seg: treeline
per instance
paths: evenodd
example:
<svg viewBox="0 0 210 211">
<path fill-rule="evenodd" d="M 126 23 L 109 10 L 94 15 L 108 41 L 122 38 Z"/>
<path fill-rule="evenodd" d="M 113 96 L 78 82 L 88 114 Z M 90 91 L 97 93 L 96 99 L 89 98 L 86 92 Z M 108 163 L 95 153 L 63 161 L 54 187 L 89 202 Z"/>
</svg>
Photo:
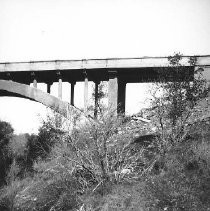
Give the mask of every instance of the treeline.
<svg viewBox="0 0 210 211">
<path fill-rule="evenodd" d="M 8 184 L 11 181 L 15 179 L 21 179 L 27 176 L 34 174 L 33 164 L 38 160 L 43 160 L 47 158 L 49 154 L 51 149 L 55 142 L 57 137 L 60 133 L 59 129 L 56 129 L 49 117 L 46 121 L 43 121 L 43 123 L 39 130 L 37 135 L 33 134 L 22 134 L 18 135 L 14 134 L 14 130 L 10 123 L 4 121 L 0 121 L 0 170 L 1 168 L 0 175 L 0 185 L 1 187 Z"/>
</svg>

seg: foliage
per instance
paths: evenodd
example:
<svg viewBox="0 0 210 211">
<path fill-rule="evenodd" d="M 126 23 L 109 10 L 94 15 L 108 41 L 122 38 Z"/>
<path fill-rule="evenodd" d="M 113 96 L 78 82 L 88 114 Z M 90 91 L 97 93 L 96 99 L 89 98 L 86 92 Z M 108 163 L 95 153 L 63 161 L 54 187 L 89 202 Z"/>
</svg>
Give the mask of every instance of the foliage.
<svg viewBox="0 0 210 211">
<path fill-rule="evenodd" d="M 163 70 L 163 74 L 168 76 L 160 79 L 162 83 L 156 83 L 155 87 L 152 94 L 153 96 L 152 106 L 153 110 L 152 111 L 154 115 L 152 121 L 154 122 L 155 126 L 160 133 L 160 137 L 159 141 L 160 145 L 160 149 L 164 152 L 166 148 L 170 148 L 180 142 L 184 141 L 189 133 L 190 129 L 194 122 L 198 121 L 202 121 L 202 117 L 209 111 L 209 107 L 208 103 L 205 103 L 205 99 L 208 95 L 208 91 L 206 81 L 203 76 L 201 71 L 194 68 L 195 61 L 194 57 L 190 59 L 188 67 L 181 65 L 182 55 L 180 54 L 176 54 L 169 58 L 170 65 L 168 69 Z"/>
<path fill-rule="evenodd" d="M 60 115 L 55 113 L 52 115 L 48 115 L 46 120 L 43 120 L 42 126 L 39 129 L 38 135 L 32 135 L 28 137 L 27 147 L 28 149 L 28 158 L 31 159 L 31 163 L 38 159 L 45 159 L 50 153 L 51 149 L 55 143 L 58 137 L 63 133 L 62 129 L 63 121 Z"/>
<path fill-rule="evenodd" d="M 166 69 L 168 75 L 167 80 L 162 79 L 162 83 L 156 84 L 156 88 L 153 93 L 153 98 L 152 111 L 153 115 L 152 122 L 153 122 L 158 134 L 154 143 L 157 149 L 156 159 L 152 171 L 147 176 L 145 192 L 147 200 L 147 205 L 150 210 L 208 210 L 210 206 L 209 189 L 210 191 L 209 181 L 210 177 L 209 164 L 209 155 L 208 151 L 209 147 L 209 119 L 208 121 L 209 104 L 205 102 L 208 92 L 205 80 L 202 75 L 202 71 L 194 69 L 195 59 L 191 58 L 189 67 L 183 67 L 180 62 L 182 57 L 179 53 L 169 59 L 171 67 Z M 193 72 L 194 78 L 190 77 Z M 167 74 L 163 71 L 165 75 Z"/>
<path fill-rule="evenodd" d="M 31 180 L 31 178 L 27 178 L 20 180 L 16 179 L 16 180 L 10 182 L 7 186 L 3 187 L 0 191 L 0 210 L 9 211 L 18 210 L 16 209 L 15 208 L 15 199 L 18 193 L 28 185 Z"/>
<path fill-rule="evenodd" d="M 87 123 L 82 128 L 74 130 L 71 134 L 64 136 L 62 142 L 57 143 L 56 146 L 52 152 L 52 155 L 56 158 L 65 158 L 71 166 L 73 174 L 80 176 L 80 178 L 85 187 L 88 187 L 94 184 L 98 185 L 108 181 L 111 182 L 119 182 L 127 178 L 128 180 L 128 175 L 122 171 L 131 173 L 136 166 L 142 154 L 132 154 L 132 151 L 128 147 L 132 140 L 132 134 L 124 133 L 122 132 L 126 126 L 123 122 L 124 118 L 119 118 L 108 115 L 98 121 Z"/>
<path fill-rule="evenodd" d="M 13 134 L 14 130 L 11 125 L 10 123 L 4 121 L 0 121 L 0 147 L 1 149 L 7 145 Z"/>
<path fill-rule="evenodd" d="M 130 211 L 132 210 L 141 211 L 145 210 L 145 199 L 142 193 L 145 187 L 144 188 L 144 183 L 140 182 L 136 182 L 132 184 L 122 184 L 114 185 L 109 193 L 103 196 L 96 194 L 93 197 L 92 195 L 86 198 L 85 202 L 81 208 L 79 209 L 82 210 L 86 211 L 99 210 L 107 210 L 126 211 Z"/>
<path fill-rule="evenodd" d="M 94 101 L 94 105 L 90 105 L 88 108 L 89 112 L 94 113 L 94 117 L 97 118 L 98 115 L 100 115 L 102 116 L 103 114 L 107 109 L 106 105 L 104 104 L 104 100 L 107 96 L 107 86 L 105 82 L 100 82 L 98 85 L 98 89 L 96 93 L 96 88 L 94 85 L 92 95 L 92 100 Z"/>
<path fill-rule="evenodd" d="M 100 82 L 102 83 L 99 83 L 98 88 L 98 94 L 97 98 L 98 100 L 98 104 L 101 105 L 102 103 L 103 98 L 107 97 L 107 93 L 106 88 L 107 90 L 106 84 L 104 82 Z M 94 86 L 92 94 L 92 98 L 95 99 L 95 88 Z"/>
<path fill-rule="evenodd" d="M 34 177 L 28 177 L 24 179 L 11 181 L 1 192 L 0 203 L 4 210 L 79 210 L 87 211 L 90 210 L 140 210 L 144 211 L 151 210 L 206 210 L 210 207 L 209 193 L 210 189 L 209 185 L 210 171 L 209 167 L 210 161 L 209 150 L 209 122 L 203 122 L 202 126 L 200 122 L 193 126 L 196 130 L 191 131 L 190 136 L 184 143 L 180 143 L 167 152 L 163 161 L 163 168 L 155 171 L 154 159 L 156 161 L 158 151 L 155 144 L 151 149 L 152 140 L 149 145 L 142 145 L 142 143 L 133 143 L 133 129 L 129 130 L 130 122 L 126 122 L 124 118 L 119 118 L 107 116 L 97 122 L 93 122 L 87 123 L 80 128 L 76 128 L 70 133 L 60 133 L 57 137 L 57 141 L 47 158 L 43 160 L 38 160 L 32 165 L 35 172 Z"/>
<path fill-rule="evenodd" d="M 38 178 L 31 180 L 27 187 L 19 192 L 15 199 L 15 206 L 17 210 L 38 210 L 42 211 L 49 210 L 71 210 L 77 208 L 80 201 L 78 192 L 79 188 L 78 182 L 68 174 L 62 171 L 57 174 L 58 175 L 54 174 L 51 180 L 45 180 L 41 178 L 37 179 Z"/>
<path fill-rule="evenodd" d="M 113 186 L 124 182 L 131 183 L 138 178 L 138 173 L 136 170 L 143 155 L 143 150 L 136 154 L 128 147 L 132 140 L 133 134 L 124 133 L 126 126 L 124 119 L 111 116 L 105 116 L 99 121 L 91 121 L 80 128 L 76 128 L 70 133 L 57 133 L 56 143 L 52 149 L 49 156 L 41 160 L 36 160 L 33 166 L 35 174 L 24 187 L 10 192 L 6 187 L 4 194 L 5 196 L 3 201 L 13 199 L 13 205 L 14 209 L 33 210 L 48 210 L 52 209 L 61 210 L 68 210 L 79 207 L 85 204 L 89 197 L 96 195 L 103 197 L 112 192 Z M 12 186 L 13 182 L 8 185 L 13 190 Z"/>
<path fill-rule="evenodd" d="M 28 147 L 27 149 L 28 140 L 30 136 L 29 134 L 21 134 L 17 135 L 13 135 L 13 137 L 10 141 L 8 145 L 10 159 L 13 161 L 9 167 L 8 165 L 9 169 L 7 172 L 7 182 L 12 181 L 13 181 L 17 178 L 23 178 L 30 168 L 28 162 Z"/>
<path fill-rule="evenodd" d="M 208 130 L 204 129 L 205 135 L 200 134 L 198 135 L 193 134 L 190 139 L 183 144 L 183 142 L 175 147 L 165 155 L 164 166 L 160 173 L 152 175 L 153 174 L 148 175 L 148 179 L 147 179 L 144 193 L 147 198 L 147 206 L 150 207 L 150 210 L 184 210 L 188 211 L 195 210 L 195 211 L 200 210 L 208 210 L 210 207 L 210 165 L 210 145 L 208 137 L 209 137 L 209 124 L 207 121 Z"/>
<path fill-rule="evenodd" d="M 9 168 L 9 166 L 11 163 L 11 159 L 9 155 L 8 145 L 10 140 L 11 139 L 13 135 L 13 131 L 14 131 L 12 127 L 9 122 L 0 121 L 0 170 L 1 168 L 0 175 L 0 186 L 2 186 L 6 181 L 6 174 Z"/>
</svg>

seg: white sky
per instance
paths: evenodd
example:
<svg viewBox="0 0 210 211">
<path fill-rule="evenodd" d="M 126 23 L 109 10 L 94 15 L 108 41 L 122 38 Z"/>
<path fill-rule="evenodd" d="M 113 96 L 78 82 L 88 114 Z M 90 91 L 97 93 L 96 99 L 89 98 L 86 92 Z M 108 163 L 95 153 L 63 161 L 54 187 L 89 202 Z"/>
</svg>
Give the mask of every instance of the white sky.
<svg viewBox="0 0 210 211">
<path fill-rule="evenodd" d="M 17 61 L 71 59 L 123 57 L 158 56 L 167 56 L 173 54 L 173 52 L 180 52 L 186 55 L 210 54 L 210 0 L 0 0 L 0 62 Z M 9 98 L 0 98 L 0 118 L 11 122 L 17 133 L 22 132 L 36 132 L 38 124 L 37 112 L 44 113 L 44 106 L 27 100 Z M 143 84 L 133 85 L 127 84 L 127 112 L 136 112 L 143 104 L 148 87 Z M 83 93 L 83 88 L 81 83 L 76 86 L 76 96 L 79 92 Z M 81 97 L 76 99 L 76 105 L 82 106 L 83 101 Z M 69 91 L 63 91 L 66 99 L 69 97 Z M 55 86 L 53 94 L 57 95 Z M 68 90 L 69 86 L 65 85 L 65 90 Z"/>
</svg>

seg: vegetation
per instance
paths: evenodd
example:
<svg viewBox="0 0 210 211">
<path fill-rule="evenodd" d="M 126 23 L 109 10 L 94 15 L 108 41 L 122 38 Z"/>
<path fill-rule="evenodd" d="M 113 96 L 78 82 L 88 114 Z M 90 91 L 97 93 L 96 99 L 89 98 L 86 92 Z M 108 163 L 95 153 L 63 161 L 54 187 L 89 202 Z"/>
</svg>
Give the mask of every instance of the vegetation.
<svg viewBox="0 0 210 211">
<path fill-rule="evenodd" d="M 12 127 L 9 123 L 2 121 L 0 121 L 0 170 L 1 168 L 0 175 L 0 186 L 4 184 L 6 179 L 6 175 L 8 168 L 8 167 L 11 163 L 11 160 L 9 156 L 8 145 L 9 141 L 11 138 L 13 134 L 13 130 L 14 131 Z"/>
<path fill-rule="evenodd" d="M 189 210 L 202 211 L 210 210 L 210 119 L 208 115 L 209 107 L 205 100 L 208 93 L 205 81 L 202 77 L 202 72 L 196 70 L 194 79 L 190 76 L 195 60 L 191 58 L 189 68 L 185 69 L 180 65 L 181 55 L 177 54 L 169 58 L 170 64 L 170 71 L 169 80 L 165 81 L 165 78 L 160 78 L 161 83 L 157 83 L 152 93 L 153 97 L 151 106 L 148 110 L 152 121 L 146 125 L 135 124 L 129 118 L 122 116 L 116 117 L 110 113 L 101 113 L 95 121 L 87 121 L 83 124 L 75 124 L 71 130 L 67 130 L 62 127 L 65 123 L 59 115 L 55 115 L 45 120 L 37 135 L 14 135 L 11 126 L 7 123 L 1 123 L 0 142 L 5 150 L 1 152 L 1 156 L 8 157 L 8 161 L 3 164 L 7 167 L 4 175 L 0 176 L 5 180 L 0 193 L 0 210 L 67 210 L 89 211 L 98 210 L 132 210 L 153 211 L 163 210 L 174 211 Z M 181 71 L 184 71 L 183 77 L 179 77 Z M 77 115 L 74 119 L 79 119 Z"/>
<path fill-rule="evenodd" d="M 91 98 L 90 105 L 88 107 L 88 114 L 96 119 L 101 116 L 103 116 L 104 113 L 107 112 L 107 107 L 105 102 L 104 102 L 107 96 L 107 87 L 108 89 L 106 82 L 105 82 L 101 81 L 103 82 L 98 83 L 96 89 L 96 84 L 93 85 L 93 90 L 91 94 Z"/>
</svg>

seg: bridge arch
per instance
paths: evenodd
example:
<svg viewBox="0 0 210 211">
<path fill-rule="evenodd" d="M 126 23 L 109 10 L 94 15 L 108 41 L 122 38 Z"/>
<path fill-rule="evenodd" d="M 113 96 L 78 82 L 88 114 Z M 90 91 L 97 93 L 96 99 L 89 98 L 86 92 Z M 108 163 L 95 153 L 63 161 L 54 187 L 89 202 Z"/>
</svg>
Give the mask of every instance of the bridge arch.
<svg viewBox="0 0 210 211">
<path fill-rule="evenodd" d="M 23 84 L 12 81 L 4 80 L 0 80 L 0 96 L 10 96 L 23 98 L 38 102 L 52 109 L 67 118 L 70 119 L 73 113 L 75 112 L 79 112 L 83 113 L 79 109 L 71 105 L 67 102 L 63 101 L 60 99 L 47 93 L 42 91 L 42 90 Z"/>
</svg>

